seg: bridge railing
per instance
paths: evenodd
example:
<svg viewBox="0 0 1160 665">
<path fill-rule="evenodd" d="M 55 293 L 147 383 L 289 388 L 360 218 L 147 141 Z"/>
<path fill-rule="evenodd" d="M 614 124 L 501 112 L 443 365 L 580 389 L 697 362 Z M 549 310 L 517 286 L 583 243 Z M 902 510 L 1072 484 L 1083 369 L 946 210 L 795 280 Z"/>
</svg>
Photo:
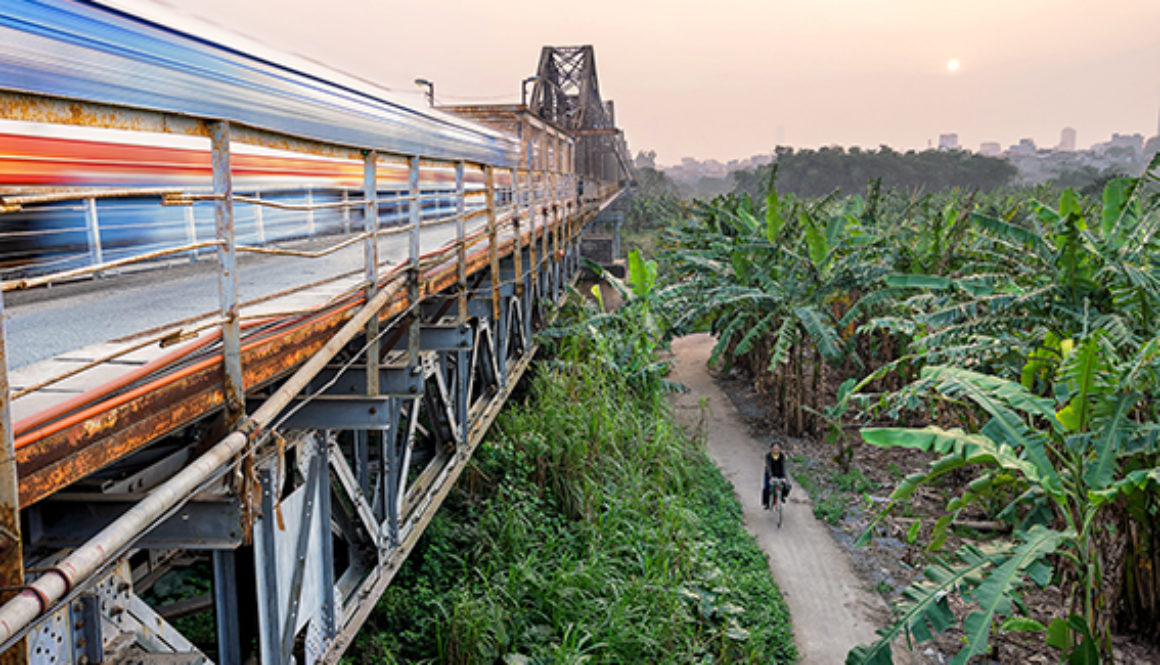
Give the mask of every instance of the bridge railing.
<svg viewBox="0 0 1160 665">
<path fill-rule="evenodd" d="M 219 314 L 181 330 L 186 337 L 220 326 L 227 349 L 239 323 L 247 319 L 236 311 L 241 299 L 236 286 L 237 254 L 248 253 L 313 259 L 322 258 L 361 242 L 364 246 L 363 271 L 368 285 L 388 266 L 377 259 L 382 239 L 426 227 L 494 218 L 496 233 L 509 232 L 523 221 L 524 233 L 547 224 L 550 208 L 572 209 L 581 204 L 591 205 L 609 192 L 591 190 L 582 202 L 577 196 L 577 179 L 571 174 L 544 170 L 500 168 L 484 165 L 420 159 L 414 156 L 368 154 L 364 168 L 374 173 L 374 188 L 343 189 L 341 200 L 316 202 L 307 191 L 301 204 L 259 193 L 233 194 L 234 172 L 228 167 L 229 128 L 220 123 L 226 133 L 214 150 L 214 176 L 219 182 L 216 193 L 197 189 L 95 188 L 9 194 L 0 199 L 5 210 L 12 212 L 65 203 L 92 211 L 97 201 L 153 198 L 149 211 L 161 215 L 171 210 L 184 210 L 186 241 L 156 247 L 134 244 L 122 250 L 130 255 L 107 260 L 100 243 L 99 221 L 90 213 L 87 251 L 82 254 L 83 266 L 2 282 L 4 292 L 85 278 L 185 254 L 217 260 L 221 308 Z M 269 210 L 300 213 L 295 229 L 304 234 L 321 227 L 312 217 L 323 211 L 341 216 L 342 240 L 323 247 L 296 249 L 259 242 L 270 239 L 261 222 Z M 172 339 L 173 330 L 164 330 L 64 373 L 48 376 L 11 394 L 13 400 L 145 347 Z M 204 222 L 188 222 L 195 209 L 212 205 L 216 228 L 206 229 Z M 249 212 L 255 228 L 248 234 L 239 232 L 238 205 Z M 313 154 L 338 150 L 336 146 L 306 142 Z M 419 182 L 419 191 L 414 194 L 399 186 L 404 178 Z M 492 197 L 489 205 L 485 177 L 492 173 Z M 29 426 L 18 426 L 16 437 L 27 437 Z M 546 251 L 549 234 L 543 232 L 541 255 Z M 241 244 L 243 238 L 259 240 L 258 244 Z M 333 232 L 336 225 L 333 220 L 323 229 Z M 252 138 L 257 132 L 247 129 L 244 135 Z M 272 143 L 269 133 L 257 133 Z M 240 366 L 230 373 L 240 375 Z M 166 228 L 163 219 L 156 227 Z"/>
<path fill-rule="evenodd" d="M 9 390 L 6 355 L 0 326 L 0 429 L 7 453 L 0 460 L 0 521 L 18 536 L 19 510 L 112 461 L 87 459 L 55 469 L 51 481 L 30 483 L 17 472 L 17 450 L 38 446 L 45 431 L 58 432 L 70 413 L 60 409 L 11 422 L 11 401 L 139 348 L 216 330 L 224 379 L 222 394 L 230 423 L 245 417 L 246 387 L 242 347 L 248 329 L 238 282 L 239 254 L 248 253 L 315 259 L 362 248 L 361 262 L 349 256 L 341 272 L 362 272 L 356 286 L 368 302 L 386 289 L 406 291 L 413 307 L 422 297 L 425 276 L 434 266 L 455 262 L 459 293 L 467 293 L 468 253 L 478 244 L 487 252 L 496 296 L 502 239 L 513 239 L 517 274 L 526 246 L 528 260 L 539 265 L 561 254 L 565 219 L 597 203 L 608 187 L 589 185 L 581 195 L 577 178 L 572 173 L 458 161 L 436 160 L 413 154 L 386 154 L 213 119 L 199 119 L 147 109 L 124 108 L 36 97 L 37 117 L 57 106 L 80 107 L 82 113 L 48 113 L 56 119 L 70 118 L 108 130 L 152 128 L 159 138 L 174 134 L 208 139 L 209 186 L 26 188 L 0 196 L 0 222 L 19 214 L 62 210 L 82 214 L 84 241 L 81 251 L 59 263 L 41 263 L 48 273 L 3 281 L 4 292 L 99 275 L 169 257 L 207 258 L 215 262 L 219 306 L 214 314 L 184 327 L 140 337 L 120 350 L 67 373 L 48 378 L 14 393 Z M 276 184 L 256 189 L 239 174 L 232 156 L 238 146 L 333 162 L 342 180 L 361 170 L 362 188 L 341 182 L 338 189 L 289 190 Z M 25 585 L 20 547 L 6 547 L 0 557 L 0 585 Z M 149 229 L 174 236 L 166 242 L 137 242 L 113 248 L 108 241 L 112 227 L 129 231 Z M 436 252 L 420 252 L 421 228 L 455 224 L 455 240 Z M 291 229 L 284 236 L 345 235 L 325 247 L 295 248 L 282 246 L 281 228 Z M 79 229 L 40 227 L 36 213 L 23 221 L 30 226 L 0 240 L 79 233 Z M 68 405 L 91 412 L 104 399 L 126 387 L 107 384 Z M 409 247 L 402 261 L 381 258 L 384 238 L 406 233 Z M 102 543 L 103 558 L 91 571 L 132 542 Z M 53 605 L 60 595 L 37 597 L 38 614 Z M 378 348 L 365 350 L 369 375 L 378 362 Z M 367 323 L 367 339 L 378 339 L 378 316 Z M 28 105 L 0 105 L 8 113 L 28 113 Z M 0 642 L 17 635 L 22 624 L 12 622 Z M 124 222 L 117 218 L 129 201 L 135 206 Z M 291 221 L 275 221 L 282 212 L 295 216 Z M 411 335 L 411 352 L 417 353 L 417 336 Z M 0 325 L 5 307 L 0 295 Z"/>
</svg>

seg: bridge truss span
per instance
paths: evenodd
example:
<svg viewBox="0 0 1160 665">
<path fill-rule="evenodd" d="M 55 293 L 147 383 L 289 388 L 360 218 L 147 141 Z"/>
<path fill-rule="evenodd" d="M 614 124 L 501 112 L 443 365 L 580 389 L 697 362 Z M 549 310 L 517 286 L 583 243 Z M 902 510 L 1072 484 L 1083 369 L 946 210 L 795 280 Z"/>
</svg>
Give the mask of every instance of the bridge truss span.
<svg viewBox="0 0 1160 665">
<path fill-rule="evenodd" d="M 78 218 L 81 249 L 64 262 L 19 260 L 0 297 L 0 555 L 0 651 L 11 663 L 77 663 L 334 663 L 340 657 L 434 515 L 536 353 L 535 338 L 579 271 L 581 235 L 623 192 L 619 181 L 577 176 L 574 137 L 531 116 L 525 107 L 501 110 L 538 134 L 514 137 L 442 114 L 424 118 L 403 138 L 377 134 L 376 125 L 408 112 L 373 96 L 360 100 L 358 130 L 331 129 L 342 117 L 334 108 L 304 125 L 245 114 L 242 106 L 220 116 L 151 105 L 156 95 L 100 96 L 101 81 L 86 81 L 86 97 L 68 97 L 62 81 L 39 90 L 0 89 L 0 133 L 20 130 L 25 154 L 56 166 L 33 177 L 15 150 L 0 157 L 0 222 L 15 214 L 38 231 L 67 214 Z M 120 295 L 120 272 L 175 259 L 192 261 L 188 282 L 170 284 L 156 267 L 137 273 L 172 311 L 142 312 L 131 331 L 87 325 L 90 310 L 120 309 L 138 295 Z M 70 317 L 78 342 L 64 352 L 12 362 L 46 327 L 14 325 L 47 311 Z M 121 237 L 113 254 L 105 215 L 130 210 L 133 224 L 174 224 L 145 243 Z M 184 570 L 210 580 L 194 596 L 168 602 L 158 582 Z M 213 610 L 215 643 L 196 642 L 175 627 L 182 615 Z M 213 46 L 147 22 L 141 34 L 177 50 Z M 145 163 L 172 170 L 159 182 L 123 181 Z M 85 31 L 102 15 L 123 30 L 133 19 L 84 5 Z M 0 50 L 0 57 L 23 44 L 51 53 L 42 36 L 21 33 Z M 26 302 L 17 297 L 50 284 L 64 294 Z M 60 176 L 73 161 L 95 164 L 83 179 Z M 79 310 L 68 294 L 78 284 L 92 308 Z M 230 49 L 225 73 L 246 65 L 244 56 Z M 273 233 L 275 212 L 287 214 L 287 236 Z M 1 11 L 0 34 L 21 24 Z M 65 55 L 79 59 L 80 38 Z M 342 96 L 372 93 L 343 87 Z"/>
</svg>

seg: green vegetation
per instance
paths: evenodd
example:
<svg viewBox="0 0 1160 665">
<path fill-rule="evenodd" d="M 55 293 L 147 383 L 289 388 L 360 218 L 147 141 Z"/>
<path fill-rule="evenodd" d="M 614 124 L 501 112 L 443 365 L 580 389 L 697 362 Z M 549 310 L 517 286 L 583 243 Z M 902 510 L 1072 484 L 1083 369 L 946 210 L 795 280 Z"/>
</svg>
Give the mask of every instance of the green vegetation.
<svg viewBox="0 0 1160 665">
<path fill-rule="evenodd" d="M 875 490 L 876 486 L 857 469 L 841 473 L 824 470 L 811 464 L 809 459 L 800 455 L 794 457 L 792 471 L 795 480 L 813 501 L 813 513 L 816 518 L 836 527 L 848 516 L 850 507 L 857 504 L 865 493 Z"/>
<path fill-rule="evenodd" d="M 994 190 L 1009 185 L 1017 174 L 1016 168 L 1006 160 L 958 150 L 946 151 L 925 150 L 900 153 L 884 145 L 877 150 L 863 150 L 856 147 L 846 149 L 836 146 L 815 150 L 778 147 L 775 152 L 779 191 L 805 197 L 825 196 L 836 190 L 851 193 L 863 190 L 868 180 L 878 179 L 883 187 L 911 191 L 935 192 L 957 188 L 968 190 Z M 737 171 L 732 174 L 736 185 L 735 191 L 756 198 L 764 197 L 772 165 L 767 165 L 751 171 Z"/>
<path fill-rule="evenodd" d="M 544 336 L 549 360 L 539 363 L 523 397 L 506 407 L 491 432 L 346 657 L 350 662 L 563 663 L 793 662 L 796 658 L 787 609 L 770 576 L 765 558 L 741 524 L 740 508 L 729 486 L 704 454 L 702 443 L 690 439 L 671 422 L 661 367 L 651 355 L 659 326 L 648 308 L 656 266 L 636 258 L 629 264 L 636 280 L 626 308 L 616 315 L 602 315 L 591 305 L 568 307 L 563 316 L 571 323 Z"/>
<path fill-rule="evenodd" d="M 685 207 L 678 185 L 664 173 L 651 167 L 633 168 L 632 175 L 633 181 L 629 206 L 622 230 L 622 250 L 627 254 L 633 250 L 637 250 L 646 256 L 656 256 L 659 238 L 665 224 L 673 217 L 681 215 Z"/>
<path fill-rule="evenodd" d="M 962 622 L 963 645 L 955 664 L 988 652 L 993 631 L 1037 632 L 1070 663 L 1094 663 L 1111 658 L 1111 630 L 1133 631 L 1147 639 L 1160 640 L 1160 491 L 1160 327 L 1160 203 L 1155 176 L 1114 179 L 1095 200 L 1068 190 L 1056 199 L 1048 190 L 1020 195 L 952 191 L 910 196 L 873 185 L 864 196 L 803 199 L 772 187 L 790 172 L 790 161 L 781 159 L 747 187 L 761 185 L 758 204 L 746 193 L 717 198 L 676 222 L 667 240 L 668 283 L 660 289 L 678 330 L 709 329 L 718 335 L 716 358 L 748 369 L 772 401 L 779 425 L 791 434 L 820 433 L 840 447 L 837 458 L 848 461 L 853 450 L 844 436 L 847 424 L 885 419 L 892 426 L 865 428 L 861 437 L 872 445 L 912 448 L 935 457 L 928 471 L 901 479 L 891 502 L 905 504 L 919 486 L 937 481 L 953 494 L 927 542 L 934 561 L 903 594 L 898 621 L 873 645 L 852 650 L 849 663 L 889 663 L 891 637 L 902 634 L 919 643 L 957 623 L 946 596 L 956 595 L 974 606 Z M 951 555 L 938 554 L 955 517 L 980 514 L 1012 526 L 1013 538 L 985 543 L 966 542 Z M 1022 601 L 1023 589 L 1051 585 L 1060 590 L 1062 607 L 1043 623 L 1030 617 Z"/>
</svg>

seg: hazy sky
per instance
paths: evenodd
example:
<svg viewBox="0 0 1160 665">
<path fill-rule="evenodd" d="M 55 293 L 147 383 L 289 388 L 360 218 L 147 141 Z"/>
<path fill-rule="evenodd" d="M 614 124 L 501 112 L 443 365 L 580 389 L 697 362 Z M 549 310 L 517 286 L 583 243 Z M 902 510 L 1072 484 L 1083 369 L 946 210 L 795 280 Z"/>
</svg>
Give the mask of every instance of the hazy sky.
<svg viewBox="0 0 1160 665">
<path fill-rule="evenodd" d="M 1108 138 L 1112 132 L 1156 134 L 1160 104 L 1160 0 L 589 0 L 567 3 L 539 0 L 486 1 L 286 0 L 170 0 L 173 4 L 279 49 L 302 55 L 398 91 L 422 94 L 411 80 L 420 76 L 435 81 L 437 100 L 446 103 L 518 101 L 520 79 L 534 74 L 541 45 L 594 44 L 602 96 L 616 102 L 617 117 L 632 150 L 655 149 L 662 164 L 688 156 L 726 160 L 770 151 L 777 143 L 807 148 L 832 144 L 923 149 L 942 132 L 958 132 L 961 145 L 973 149 L 988 139 L 1007 145 L 1029 136 L 1041 146 L 1056 145 L 1064 125 L 1076 128 L 1080 148 Z M 961 64 L 956 72 L 946 68 L 952 58 Z"/>
</svg>

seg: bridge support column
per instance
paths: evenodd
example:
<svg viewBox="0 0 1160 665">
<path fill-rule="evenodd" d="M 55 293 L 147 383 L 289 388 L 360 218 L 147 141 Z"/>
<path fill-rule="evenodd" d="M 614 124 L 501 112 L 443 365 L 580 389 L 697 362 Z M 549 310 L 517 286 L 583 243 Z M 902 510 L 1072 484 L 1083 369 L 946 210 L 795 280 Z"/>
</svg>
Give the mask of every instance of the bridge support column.
<svg viewBox="0 0 1160 665">
<path fill-rule="evenodd" d="M 217 633 L 218 665 L 241 665 L 243 661 L 241 648 L 240 619 L 238 608 L 238 599 L 236 557 L 234 550 L 213 550 L 213 564 L 214 578 L 213 583 L 215 624 Z"/>
<path fill-rule="evenodd" d="M 257 587 L 260 661 L 262 665 L 287 665 L 293 661 L 311 664 L 327 649 L 334 632 L 335 603 L 330 498 L 331 491 L 329 445 L 322 434 L 302 436 L 295 448 L 264 462 L 259 472 L 262 487 L 261 512 L 254 535 L 255 576 Z M 306 629 L 305 660 L 294 658 L 296 637 Z M 293 480 L 296 475 L 303 480 L 297 483 Z"/>
</svg>

